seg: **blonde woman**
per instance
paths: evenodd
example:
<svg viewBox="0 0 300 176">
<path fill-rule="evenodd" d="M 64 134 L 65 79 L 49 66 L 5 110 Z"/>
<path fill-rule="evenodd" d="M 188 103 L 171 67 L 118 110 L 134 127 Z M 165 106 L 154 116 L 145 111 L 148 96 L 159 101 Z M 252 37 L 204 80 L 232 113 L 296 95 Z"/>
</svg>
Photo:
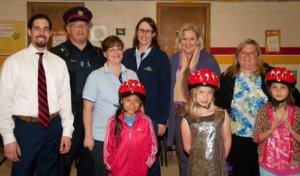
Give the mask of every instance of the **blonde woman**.
<svg viewBox="0 0 300 176">
<path fill-rule="evenodd" d="M 233 175 L 254 176 L 258 176 L 259 172 L 257 150 L 257 144 L 252 141 L 254 125 L 258 110 L 267 100 L 268 100 L 266 86 L 264 82 L 265 72 L 264 64 L 262 59 L 260 47 L 256 41 L 252 39 L 247 39 L 242 41 L 237 48 L 233 64 L 221 75 L 220 80 L 221 85 L 218 94 L 217 92 L 215 104 L 227 110 L 230 114 L 231 119 L 232 141 L 232 147 L 227 160 L 232 169 L 230 174 Z"/>
<path fill-rule="evenodd" d="M 219 77 L 221 73 L 219 66 L 213 55 L 210 54 L 205 51 L 204 50 L 203 38 L 202 33 L 198 26 L 194 24 L 185 24 L 180 30 L 178 34 L 178 41 L 179 51 L 172 56 L 170 60 L 171 64 L 171 95 L 170 114 L 168 124 L 168 145 L 173 145 L 174 139 L 175 139 L 176 150 L 178 158 L 180 175 L 185 176 L 187 175 L 188 161 L 188 155 L 184 152 L 181 138 L 180 129 L 182 111 L 184 108 L 184 104 L 188 101 L 188 97 L 187 80 L 189 75 L 194 71 L 201 69 L 209 69 L 215 72 Z"/>
</svg>

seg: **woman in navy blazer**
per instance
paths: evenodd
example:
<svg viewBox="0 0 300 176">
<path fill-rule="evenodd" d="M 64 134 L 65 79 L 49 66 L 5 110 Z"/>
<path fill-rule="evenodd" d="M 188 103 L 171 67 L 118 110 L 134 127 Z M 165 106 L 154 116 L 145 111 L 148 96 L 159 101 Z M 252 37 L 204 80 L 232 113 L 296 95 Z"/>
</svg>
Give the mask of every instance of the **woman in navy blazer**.
<svg viewBox="0 0 300 176">
<path fill-rule="evenodd" d="M 135 71 L 137 74 L 139 79 L 146 88 L 147 95 L 144 104 L 145 114 L 149 116 L 152 120 L 154 129 L 157 136 L 163 136 L 165 133 L 167 125 L 167 120 L 169 116 L 170 92 L 170 80 L 171 68 L 168 56 L 165 52 L 161 50 L 157 38 L 157 28 L 154 20 L 148 17 L 143 17 L 137 24 L 135 30 L 135 35 L 133 41 L 133 47 L 129 49 L 124 52 L 124 57 L 122 63 L 128 68 Z M 158 160 L 149 171 L 149 176 L 155 176 L 160 175 L 160 166 Z"/>
</svg>

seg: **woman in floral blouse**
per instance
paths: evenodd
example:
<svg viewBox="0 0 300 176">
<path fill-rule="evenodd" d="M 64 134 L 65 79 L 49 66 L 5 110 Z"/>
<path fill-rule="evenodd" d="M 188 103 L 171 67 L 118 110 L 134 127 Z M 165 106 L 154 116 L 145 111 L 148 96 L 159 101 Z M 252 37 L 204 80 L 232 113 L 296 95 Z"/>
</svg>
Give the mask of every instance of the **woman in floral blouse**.
<svg viewBox="0 0 300 176">
<path fill-rule="evenodd" d="M 234 62 L 220 77 L 221 86 L 219 91 L 216 96 L 216 105 L 217 105 L 225 109 L 230 113 L 232 134 L 232 146 L 229 155 L 227 159 L 230 171 L 228 175 L 258 176 L 259 172 L 257 150 L 257 144 L 252 141 L 254 124 L 258 110 L 268 100 L 266 88 L 264 81 L 265 72 L 264 70 L 263 61 L 261 57 L 261 51 L 257 41 L 250 39 L 246 39 L 239 44 L 235 55 Z"/>
</svg>

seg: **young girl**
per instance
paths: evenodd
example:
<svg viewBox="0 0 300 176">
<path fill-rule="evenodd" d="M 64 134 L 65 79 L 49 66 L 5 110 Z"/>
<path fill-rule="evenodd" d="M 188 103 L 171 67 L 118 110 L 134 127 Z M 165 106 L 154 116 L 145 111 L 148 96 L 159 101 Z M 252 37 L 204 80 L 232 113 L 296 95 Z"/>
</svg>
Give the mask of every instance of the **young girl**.
<svg viewBox="0 0 300 176">
<path fill-rule="evenodd" d="M 183 119 L 181 125 L 181 131 L 184 150 L 189 154 L 188 175 L 193 176 L 220 176 L 227 175 L 225 168 L 225 160 L 231 147 L 231 138 L 230 121 L 228 113 L 224 110 L 217 108 L 213 102 L 215 90 L 219 87 L 219 80 L 217 75 L 211 70 L 201 69 L 191 74 L 188 81 L 188 87 L 190 91 L 190 99 L 187 104 L 186 111 L 187 109 L 187 114 Z"/>
<path fill-rule="evenodd" d="M 119 89 L 119 103 L 120 105 L 116 112 L 115 116 L 109 120 L 107 132 L 104 144 L 104 162 L 109 170 L 111 176 L 146 176 L 149 168 L 151 167 L 155 160 L 155 155 L 157 152 L 157 143 L 152 124 L 151 119 L 140 111 L 145 95 L 145 88 L 139 81 L 135 80 L 127 80 L 129 81 L 123 82 Z"/>
<path fill-rule="evenodd" d="M 296 80 L 292 72 L 283 68 L 276 68 L 267 73 L 265 81 L 269 92 L 272 98 L 270 102 L 265 104 L 259 111 L 256 119 L 253 138 L 258 144 L 258 150 L 260 170 L 260 175 L 263 176 L 288 175 L 300 175 L 300 151 L 299 153 L 300 145 L 300 109 L 294 105 L 294 101 L 291 95 L 296 84 Z"/>
</svg>

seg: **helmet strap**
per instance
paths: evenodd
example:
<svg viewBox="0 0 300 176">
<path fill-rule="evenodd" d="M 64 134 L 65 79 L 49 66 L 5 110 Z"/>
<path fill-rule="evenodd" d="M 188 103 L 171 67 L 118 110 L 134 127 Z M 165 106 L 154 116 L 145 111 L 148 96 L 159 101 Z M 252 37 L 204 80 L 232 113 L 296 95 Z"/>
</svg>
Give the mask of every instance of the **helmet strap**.
<svg viewBox="0 0 300 176">
<path fill-rule="evenodd" d="M 209 103 L 208 106 L 204 106 L 200 104 L 198 105 L 203 108 L 208 109 L 211 107 L 211 103 Z"/>
</svg>

